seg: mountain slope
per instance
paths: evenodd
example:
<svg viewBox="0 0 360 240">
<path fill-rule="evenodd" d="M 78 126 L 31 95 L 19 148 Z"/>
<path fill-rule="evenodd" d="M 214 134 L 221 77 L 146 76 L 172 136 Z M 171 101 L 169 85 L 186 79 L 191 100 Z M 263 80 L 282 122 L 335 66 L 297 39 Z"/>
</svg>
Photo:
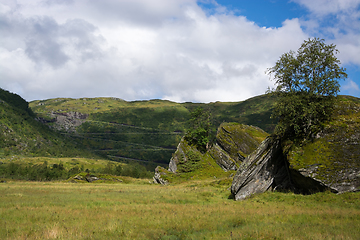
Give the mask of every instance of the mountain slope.
<svg viewBox="0 0 360 240">
<path fill-rule="evenodd" d="M 14 94 L 0 88 L 0 157 L 5 157 L 11 155 L 38 156 L 49 156 L 53 157 L 58 156 L 77 156 L 90 157 L 94 155 L 87 150 L 82 148 L 80 145 L 68 138 L 66 138 L 51 130 L 45 125 L 35 120 L 35 116 L 28 107 L 28 103 L 18 95 Z"/>
<path fill-rule="evenodd" d="M 275 98 L 270 95 L 263 95 L 240 102 L 218 102 L 205 104 L 201 103 L 179 103 L 163 100 L 138 101 L 130 102 L 115 98 L 84 98 L 76 99 L 62 98 L 31 102 L 30 105 L 33 111 L 49 125 L 62 131 L 68 135 L 102 155 L 118 161 L 128 161 L 153 162 L 152 166 L 160 165 L 166 166 L 185 132 L 190 112 L 199 107 L 208 109 L 211 113 L 214 133 L 219 125 L 225 121 L 237 122 L 259 127 L 271 133 L 275 126 L 270 117 Z"/>
</svg>

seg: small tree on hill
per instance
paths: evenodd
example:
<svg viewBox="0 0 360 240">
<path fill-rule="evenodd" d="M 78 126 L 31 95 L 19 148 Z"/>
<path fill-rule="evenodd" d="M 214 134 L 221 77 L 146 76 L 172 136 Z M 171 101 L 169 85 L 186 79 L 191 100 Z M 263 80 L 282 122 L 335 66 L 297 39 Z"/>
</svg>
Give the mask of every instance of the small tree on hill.
<svg viewBox="0 0 360 240">
<path fill-rule="evenodd" d="M 326 45 L 323 39 L 314 38 L 308 40 L 303 43 L 296 53 L 291 51 L 282 55 L 273 68 L 268 68 L 267 72 L 275 81 L 276 88 L 274 91 L 278 96 L 278 101 L 275 107 L 272 117 L 277 118 L 279 122 L 275 130 L 276 135 L 287 138 L 302 139 L 312 137 L 315 133 L 321 129 L 323 123 L 331 117 L 334 98 L 340 90 L 339 80 L 347 77 L 344 68 L 340 67 L 340 62 L 335 55 L 338 51 L 333 44 Z"/>
<path fill-rule="evenodd" d="M 210 140 L 211 122 L 210 120 L 211 116 L 210 112 L 200 107 L 198 107 L 198 108 L 191 112 L 189 122 L 188 120 L 189 128 L 185 135 L 185 140 L 189 142 L 191 144 L 196 146 L 200 151 L 204 152 L 206 151 L 206 147 Z"/>
</svg>

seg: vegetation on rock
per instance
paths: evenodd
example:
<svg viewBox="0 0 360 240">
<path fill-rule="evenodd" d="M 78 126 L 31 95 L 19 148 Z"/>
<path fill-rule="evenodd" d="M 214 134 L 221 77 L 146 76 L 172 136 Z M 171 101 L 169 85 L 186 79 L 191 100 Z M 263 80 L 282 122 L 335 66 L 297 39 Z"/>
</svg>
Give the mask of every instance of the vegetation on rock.
<svg viewBox="0 0 360 240">
<path fill-rule="evenodd" d="M 203 152 L 198 149 L 197 145 L 188 142 L 185 137 L 181 141 L 171 159 L 169 165 L 169 170 L 159 167 L 156 168 L 155 176 L 154 178 L 156 182 L 163 183 L 169 183 L 183 181 L 187 179 L 196 179 L 210 177 L 218 177 L 229 176 L 234 173 L 243 158 L 239 159 L 239 154 L 248 154 L 258 146 L 262 140 L 264 140 L 268 134 L 259 128 L 235 123 L 222 123 L 218 129 L 216 137 L 216 141 L 207 151 Z M 230 184 L 232 178 L 227 182 Z"/>
<path fill-rule="evenodd" d="M 210 117 L 211 119 L 211 113 L 203 108 L 199 107 L 190 113 L 189 126 L 185 134 L 185 139 L 188 143 L 197 147 L 200 151 L 205 152 L 210 141 L 211 122 Z"/>
<path fill-rule="evenodd" d="M 348 96 L 338 96 L 335 101 L 334 111 L 330 121 L 326 122 L 322 131 L 318 133 L 315 139 L 304 141 L 300 144 L 296 144 L 292 141 L 284 141 L 284 149 L 287 153 L 291 168 L 301 171 L 305 175 L 316 179 L 340 191 L 355 191 L 360 189 L 360 99 Z"/>
<path fill-rule="evenodd" d="M 273 74 L 276 86 L 275 92 L 278 96 L 278 100 L 274 110 L 273 117 L 279 119 L 279 123 L 276 127 L 275 133 L 283 138 L 300 139 L 312 138 L 321 129 L 324 122 L 330 119 L 333 109 L 334 98 L 340 90 L 340 85 L 338 81 L 347 77 L 344 68 L 340 67 L 340 62 L 335 55 L 338 52 L 334 44 L 326 45 L 323 39 L 312 38 L 303 43 L 296 53 L 292 51 L 288 53 L 283 54 L 273 67 L 267 70 L 270 76 Z"/>
</svg>

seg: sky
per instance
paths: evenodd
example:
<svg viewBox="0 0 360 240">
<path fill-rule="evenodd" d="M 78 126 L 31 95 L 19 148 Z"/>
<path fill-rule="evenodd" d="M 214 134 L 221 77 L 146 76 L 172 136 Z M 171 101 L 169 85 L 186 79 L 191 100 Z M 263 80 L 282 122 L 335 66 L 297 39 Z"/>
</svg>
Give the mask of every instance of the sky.
<svg viewBox="0 0 360 240">
<path fill-rule="evenodd" d="M 274 83 L 265 72 L 274 65 L 281 55 L 291 50 L 296 51 L 306 39 L 315 37 L 325 39 L 325 44 L 335 44 L 339 52 L 337 56 L 341 62 L 341 66 L 347 68 L 348 78 L 341 82 L 341 94 L 360 97 L 360 0 L 176 0 L 0 0 L 0 88 L 19 94 L 28 101 L 62 97 L 78 98 L 89 97 L 115 97 L 130 101 L 136 100 L 163 99 L 179 102 L 187 102 L 241 101 L 265 93 Z"/>
</svg>

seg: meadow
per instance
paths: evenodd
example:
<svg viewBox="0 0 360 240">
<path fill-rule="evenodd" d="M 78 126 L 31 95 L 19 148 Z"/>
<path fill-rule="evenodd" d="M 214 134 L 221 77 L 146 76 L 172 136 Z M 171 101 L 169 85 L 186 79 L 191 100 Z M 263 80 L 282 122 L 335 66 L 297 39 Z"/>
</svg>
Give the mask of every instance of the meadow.
<svg viewBox="0 0 360 240">
<path fill-rule="evenodd" d="M 166 186 L 151 184 L 149 179 L 128 179 L 127 183 L 102 184 L 90 183 L 42 182 L 8 181 L 0 183 L 0 239 L 360 239 L 360 193 L 335 194 L 327 192 L 310 195 L 297 195 L 292 193 L 270 192 L 254 196 L 244 201 L 237 202 L 229 198 L 229 187 L 224 180 L 214 178 L 200 181 L 192 181 Z"/>
</svg>

